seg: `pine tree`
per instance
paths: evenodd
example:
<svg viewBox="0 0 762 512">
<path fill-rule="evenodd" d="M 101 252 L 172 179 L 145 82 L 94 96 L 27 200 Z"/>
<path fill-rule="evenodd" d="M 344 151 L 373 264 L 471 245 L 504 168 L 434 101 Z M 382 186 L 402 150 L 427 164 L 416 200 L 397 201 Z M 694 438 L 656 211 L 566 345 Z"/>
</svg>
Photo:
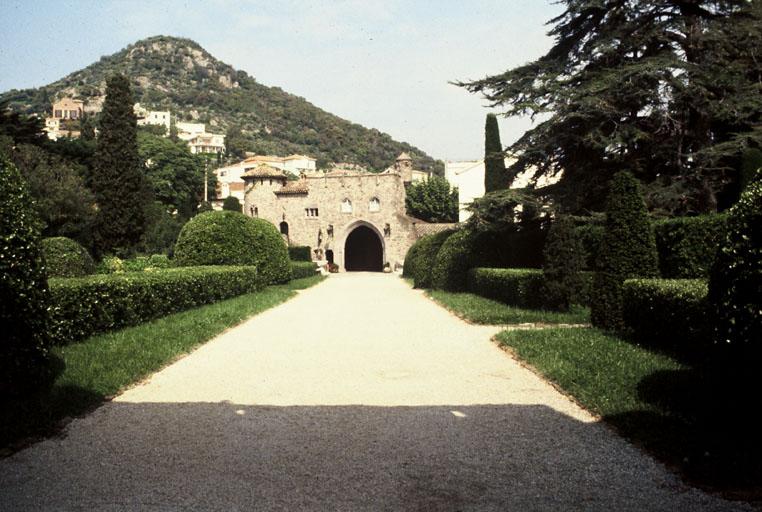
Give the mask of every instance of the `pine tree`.
<svg viewBox="0 0 762 512">
<path fill-rule="evenodd" d="M 625 279 L 640 277 L 654 277 L 658 276 L 657 254 L 654 234 L 643 199 L 638 180 L 628 171 L 619 171 L 612 180 L 607 200 L 605 232 L 600 245 L 591 295 L 591 321 L 594 326 L 609 329 L 619 329 L 623 328 L 622 311 L 622 285 Z"/>
<path fill-rule="evenodd" d="M 48 310 L 50 300 L 40 240 L 39 227 L 40 221 L 36 218 L 26 185 L 20 173 L 10 161 L 0 154 L 0 242 L 2 246 L 0 253 L 0 338 L 0 399 L 25 395 L 50 383 L 51 375 L 48 351 L 51 345 Z"/>
<path fill-rule="evenodd" d="M 148 203 L 149 193 L 139 155 L 137 141 L 137 123 L 133 108 L 134 102 L 128 78 L 118 74 L 111 77 L 107 82 L 106 97 L 100 119 L 100 133 L 98 137 L 92 185 L 98 208 L 95 230 L 97 250 L 102 254 L 111 253 L 126 255 L 133 253 L 146 228 L 145 208 Z"/>
<path fill-rule="evenodd" d="M 661 0 L 648 2 L 560 0 L 566 11 L 549 22 L 555 43 L 547 54 L 532 62 L 486 79 L 460 84 L 472 92 L 481 92 L 493 107 L 503 107 L 505 116 L 547 116 L 508 148 L 518 158 L 510 170 L 515 174 L 532 168 L 537 176 L 562 176 L 551 193 L 570 213 L 601 209 L 609 178 L 621 168 L 628 168 L 653 191 L 685 190 L 681 194 L 651 193 L 651 203 L 666 211 L 709 210 L 718 204 L 713 196 L 736 178 L 734 160 L 750 140 L 762 143 L 762 95 L 760 91 L 762 64 L 758 51 L 762 43 L 762 2 L 742 0 Z"/>
<path fill-rule="evenodd" d="M 545 281 L 545 291 L 544 304 L 550 308 L 568 312 L 570 305 L 581 287 L 581 272 L 584 266 L 585 251 L 581 241 L 576 235 L 573 220 L 567 216 L 559 216 L 550 228 L 543 252 L 544 261 L 543 270 Z"/>
<path fill-rule="evenodd" d="M 496 114 L 487 114 L 485 125 L 485 174 L 484 179 L 485 189 L 485 193 L 508 188 L 510 184 L 505 167 L 503 149 L 501 144 L 498 124 Z"/>
</svg>

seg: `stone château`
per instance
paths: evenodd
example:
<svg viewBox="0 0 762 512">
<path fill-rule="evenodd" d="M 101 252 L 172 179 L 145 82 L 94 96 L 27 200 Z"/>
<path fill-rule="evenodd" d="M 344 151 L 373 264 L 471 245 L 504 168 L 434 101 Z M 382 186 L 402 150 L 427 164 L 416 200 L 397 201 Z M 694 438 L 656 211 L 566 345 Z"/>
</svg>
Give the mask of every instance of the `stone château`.
<svg viewBox="0 0 762 512">
<path fill-rule="evenodd" d="M 299 180 L 289 182 L 284 171 L 265 164 L 252 168 L 241 174 L 244 181 L 244 212 L 248 215 L 265 219 L 276 225 L 287 242 L 292 245 L 303 245 L 311 247 L 313 260 L 320 263 L 328 262 L 337 264 L 340 270 L 379 271 L 388 263 L 390 269 L 401 268 L 408 249 L 418 237 L 450 225 L 428 224 L 405 214 L 405 189 L 412 182 L 414 171 L 411 158 L 403 152 L 392 166 L 380 173 L 374 173 L 341 169 L 319 174 L 302 173 Z"/>
</svg>

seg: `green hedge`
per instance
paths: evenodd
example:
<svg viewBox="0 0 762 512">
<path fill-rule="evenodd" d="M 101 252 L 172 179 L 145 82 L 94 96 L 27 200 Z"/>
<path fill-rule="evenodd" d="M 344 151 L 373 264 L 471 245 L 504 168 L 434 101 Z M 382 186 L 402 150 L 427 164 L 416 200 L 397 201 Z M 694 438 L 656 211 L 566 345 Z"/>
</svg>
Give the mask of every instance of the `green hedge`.
<svg viewBox="0 0 762 512">
<path fill-rule="evenodd" d="M 702 279 L 683 279 L 677 280 L 655 279 L 629 279 L 623 283 L 623 320 L 637 342 L 650 346 L 667 349 L 698 350 L 697 345 L 705 345 L 710 341 L 712 331 L 707 296 L 707 281 Z"/>
<path fill-rule="evenodd" d="M 417 262 L 417 255 L 421 247 L 422 242 L 426 237 L 422 237 L 415 242 L 411 245 L 406 254 L 404 259 L 402 276 L 405 277 L 412 278 L 415 272 L 415 266 Z"/>
<path fill-rule="evenodd" d="M 95 269 L 95 265 L 92 258 L 85 248 L 76 241 L 66 237 L 51 237 L 42 240 L 42 247 L 45 260 L 46 270 L 48 277 L 79 277 L 93 273 Z"/>
<path fill-rule="evenodd" d="M 413 266 L 412 276 L 414 280 L 414 288 L 430 288 L 432 285 L 432 271 L 439 251 L 444 243 L 454 232 L 453 230 L 447 230 L 442 232 L 423 237 L 420 241 L 419 247 L 414 256 L 415 262 Z"/>
<path fill-rule="evenodd" d="M 545 280 L 542 270 L 534 269 L 480 268 L 473 268 L 468 271 L 467 280 L 467 289 L 472 293 L 517 307 L 532 309 L 540 309 L 551 306 L 545 303 Z M 572 303 L 583 305 L 589 305 L 590 297 L 590 290 L 593 276 L 593 272 L 581 272 L 580 288 L 573 293 Z"/>
<path fill-rule="evenodd" d="M 469 269 L 474 266 L 474 241 L 476 237 L 470 230 L 462 229 L 452 234 L 442 245 L 437 255 L 432 272 L 432 288 L 450 291 L 464 291 L 467 286 L 467 274 Z"/>
<path fill-rule="evenodd" d="M 727 229 L 727 216 L 714 214 L 691 217 L 685 217 L 668 219 L 657 221 L 654 225 L 657 248 L 659 255 L 659 264 L 661 276 L 665 278 L 707 278 L 714 261 L 718 247 Z"/>
<path fill-rule="evenodd" d="M 56 344 L 67 344 L 90 336 L 94 334 L 140 323 L 180 311 L 262 289 L 266 285 L 254 266 L 242 267 L 218 266 L 214 267 L 190 267 L 146 272 L 88 276 L 79 278 L 55 278 L 48 280 L 52 297 L 51 329 Z"/>
<path fill-rule="evenodd" d="M 149 256 L 139 256 L 132 258 L 123 260 L 117 257 L 113 256 L 104 257 L 96 268 L 96 273 L 101 274 L 106 274 L 128 272 L 140 272 L 158 269 L 170 268 L 172 263 L 168 256 L 163 254 L 156 254 Z"/>
<path fill-rule="evenodd" d="M 317 270 L 317 264 L 313 262 L 299 261 L 292 261 L 291 264 L 292 279 L 297 279 L 314 276 Z"/>
<path fill-rule="evenodd" d="M 177 266 L 221 265 L 253 265 L 257 267 L 260 276 L 269 284 L 289 282 L 291 276 L 287 246 L 277 229 L 272 223 L 262 219 L 248 217 L 241 213 L 226 211 L 216 211 L 199 214 L 186 223 L 179 236 L 174 251 Z"/>
<path fill-rule="evenodd" d="M 288 251 L 289 257 L 291 261 L 295 261 L 308 262 L 312 261 L 311 254 L 311 248 L 308 246 L 289 246 Z"/>
<path fill-rule="evenodd" d="M 578 226 L 574 228 L 575 235 L 581 240 L 585 253 L 585 270 L 594 270 L 596 260 L 598 256 L 598 250 L 606 228 L 601 224 L 597 224 L 592 222 Z"/>
</svg>

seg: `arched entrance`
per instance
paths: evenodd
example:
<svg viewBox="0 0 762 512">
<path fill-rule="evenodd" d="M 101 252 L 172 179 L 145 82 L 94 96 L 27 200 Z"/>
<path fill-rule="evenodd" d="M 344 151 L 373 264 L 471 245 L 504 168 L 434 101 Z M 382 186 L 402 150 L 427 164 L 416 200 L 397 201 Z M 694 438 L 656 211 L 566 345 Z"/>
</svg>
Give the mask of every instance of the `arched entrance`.
<svg viewBox="0 0 762 512">
<path fill-rule="evenodd" d="M 346 239 L 344 251 L 345 269 L 348 271 L 376 271 L 381 272 L 383 269 L 383 248 L 381 240 L 376 232 L 372 229 L 364 225 L 360 225 L 351 232 Z"/>
</svg>

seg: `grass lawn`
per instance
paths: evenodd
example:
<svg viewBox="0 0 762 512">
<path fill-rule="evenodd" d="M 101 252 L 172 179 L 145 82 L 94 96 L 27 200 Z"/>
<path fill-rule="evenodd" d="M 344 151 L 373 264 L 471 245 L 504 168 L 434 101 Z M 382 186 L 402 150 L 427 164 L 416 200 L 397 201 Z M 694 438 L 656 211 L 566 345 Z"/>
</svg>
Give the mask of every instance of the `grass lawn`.
<svg viewBox="0 0 762 512">
<path fill-rule="evenodd" d="M 82 414 L 123 389 L 153 373 L 227 329 L 254 315 L 288 300 L 299 290 L 312 286 L 323 280 L 322 275 L 292 281 L 288 284 L 268 287 L 262 291 L 245 295 L 171 315 L 133 327 L 94 336 L 77 343 L 54 349 L 54 355 L 65 365 L 49 393 L 2 409 L 0 413 L 0 448 L 13 450 L 13 444 L 31 436 L 43 436 L 49 434 L 62 419 Z"/>
<path fill-rule="evenodd" d="M 525 323 L 556 324 L 584 324 L 589 323 L 589 309 L 581 306 L 572 306 L 571 312 L 565 313 L 517 308 L 470 293 L 456 293 L 439 290 L 427 290 L 427 294 L 437 302 L 460 317 L 477 324 L 497 325 Z"/>
<path fill-rule="evenodd" d="M 726 495 L 755 501 L 762 498 L 762 452 L 759 439 L 758 422 L 753 420 L 759 400 L 755 391 L 757 386 L 744 389 L 739 384 L 740 379 L 699 366 L 688 366 L 665 355 L 650 351 L 593 328 L 551 328 L 531 331 L 504 331 L 497 336 L 498 341 L 574 398 L 586 408 L 600 416 L 624 437 L 649 451 L 664 462 L 680 471 L 693 482 L 708 488 L 723 491 Z"/>
</svg>

